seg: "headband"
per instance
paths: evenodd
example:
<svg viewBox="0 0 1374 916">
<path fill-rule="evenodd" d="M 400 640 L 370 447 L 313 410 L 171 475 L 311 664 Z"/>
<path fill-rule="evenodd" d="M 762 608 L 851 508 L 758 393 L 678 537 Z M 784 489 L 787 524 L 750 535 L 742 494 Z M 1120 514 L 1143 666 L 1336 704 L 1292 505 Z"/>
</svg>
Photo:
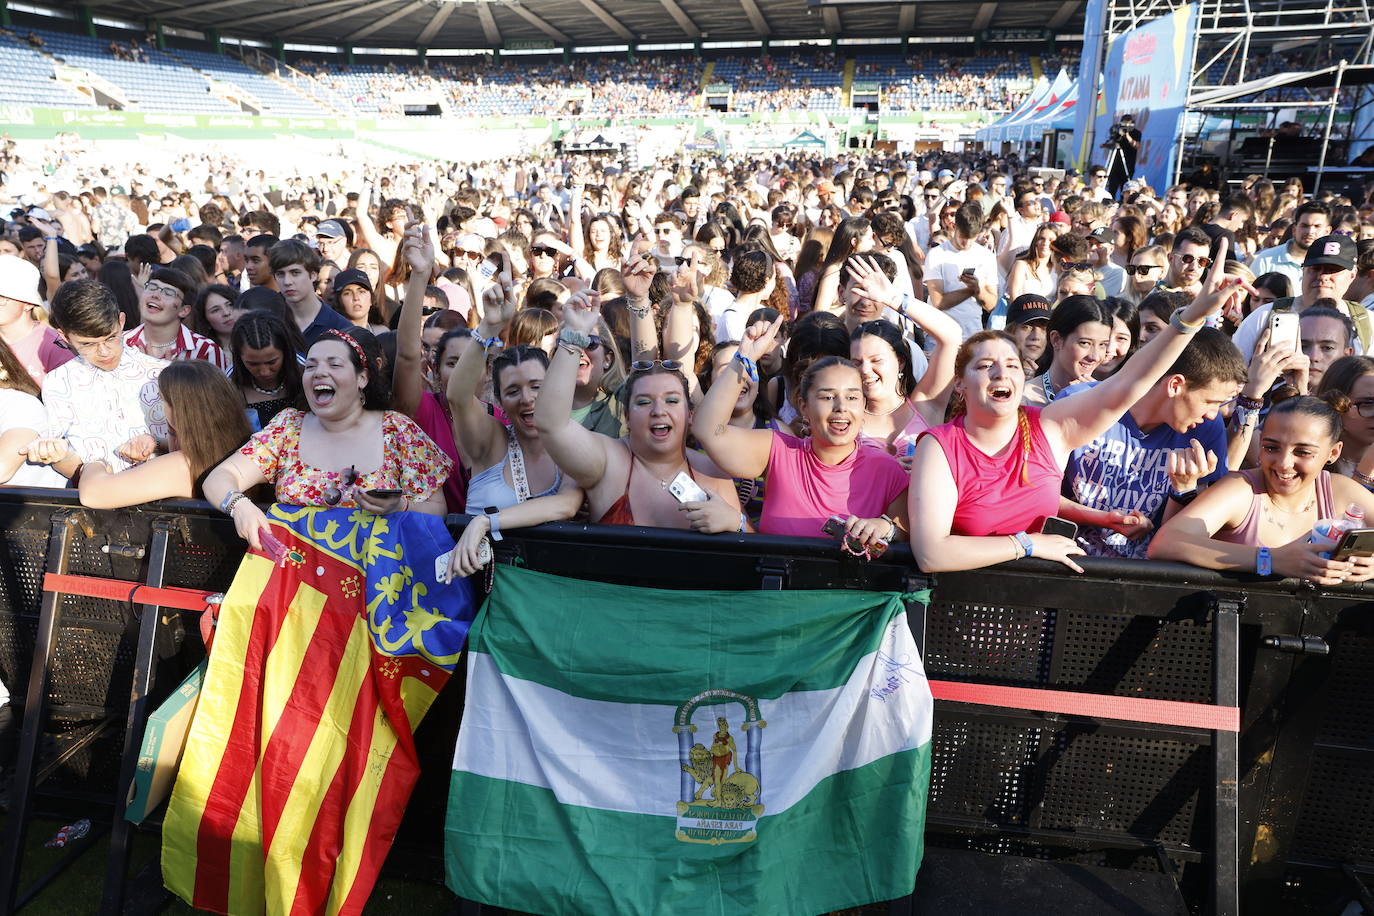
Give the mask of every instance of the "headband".
<svg viewBox="0 0 1374 916">
<path fill-rule="evenodd" d="M 369 370 L 369 364 L 363 348 L 353 337 L 335 328 L 325 330 L 325 334 L 333 336 L 347 343 L 353 350 L 357 356 L 363 371 Z"/>
</svg>

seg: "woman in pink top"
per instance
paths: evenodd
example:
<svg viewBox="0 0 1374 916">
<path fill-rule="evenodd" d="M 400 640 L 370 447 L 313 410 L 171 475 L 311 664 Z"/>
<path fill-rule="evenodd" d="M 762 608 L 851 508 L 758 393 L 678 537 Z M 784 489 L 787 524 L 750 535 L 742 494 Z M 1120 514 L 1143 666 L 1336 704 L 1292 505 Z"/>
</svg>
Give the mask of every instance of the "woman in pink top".
<svg viewBox="0 0 1374 916">
<path fill-rule="evenodd" d="M 770 429 L 745 429 L 728 423 L 742 386 L 749 383 L 759 355 L 767 351 L 782 322 L 781 317 L 766 329 L 758 325 L 748 330 L 732 364 L 715 381 L 694 415 L 692 430 L 710 458 L 724 472 L 735 479 L 768 475 L 759 532 L 809 537 L 825 537 L 822 527 L 830 516 L 845 517 L 847 534 L 867 546 L 896 538 L 905 528 L 903 494 L 907 478 L 899 462 L 878 449 L 858 445 L 865 414 L 860 371 L 851 361 L 835 356 L 822 357 L 810 366 L 800 381 L 800 408 L 812 434 L 802 440 Z"/>
<path fill-rule="evenodd" d="M 923 435 L 916 446 L 908 501 L 913 553 L 922 571 L 933 572 L 982 568 L 1026 556 L 1052 559 L 1081 572 L 1072 557 L 1084 553 L 1070 538 L 1032 533 L 1057 509 L 1062 473 L 1071 450 L 1087 444 L 1118 420 L 1166 372 L 1209 316 L 1250 288 L 1240 278 L 1224 276 L 1225 240 L 1198 297 L 1174 315 L 1169 326 L 1133 355 L 1111 379 L 1040 409 L 1020 406 L 1025 379 L 1019 348 L 1010 336 L 997 331 L 975 333 L 961 346 L 955 369 L 955 391 L 961 398 L 962 414 L 956 420 Z"/>
<path fill-rule="evenodd" d="M 1271 408 L 1261 432 L 1259 468 L 1232 474 L 1215 483 L 1163 525 L 1150 544 L 1150 558 L 1176 560 L 1212 569 L 1253 571 L 1307 579 L 1325 586 L 1374 578 L 1374 558 L 1360 557 L 1340 562 L 1320 556 L 1324 547 L 1308 543 L 1308 536 L 1319 519 L 1339 517 L 1351 503 L 1361 506 L 1368 518 L 1374 515 L 1374 495 L 1350 478 L 1323 469 L 1341 456 L 1341 414 L 1350 408 L 1350 401 L 1339 392 L 1327 391 L 1320 397 L 1298 397 L 1283 401 Z"/>
</svg>

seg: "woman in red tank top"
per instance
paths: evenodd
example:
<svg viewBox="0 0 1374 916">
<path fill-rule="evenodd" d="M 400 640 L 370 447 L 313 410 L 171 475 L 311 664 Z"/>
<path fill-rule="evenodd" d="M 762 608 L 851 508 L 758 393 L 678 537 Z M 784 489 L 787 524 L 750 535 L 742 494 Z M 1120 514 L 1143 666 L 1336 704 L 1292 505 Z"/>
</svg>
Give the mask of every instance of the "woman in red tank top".
<svg viewBox="0 0 1374 916">
<path fill-rule="evenodd" d="M 1081 573 L 1073 557 L 1084 553 L 1070 538 L 1031 533 L 1057 511 L 1062 474 L 1071 450 L 1087 444 L 1113 424 L 1168 370 L 1209 316 L 1238 300 L 1239 294 L 1250 289 L 1241 279 L 1224 275 L 1225 241 L 1197 298 L 1174 315 L 1169 326 L 1127 360 L 1112 377 L 1070 397 L 1058 399 L 1042 409 L 1021 406 L 1026 379 L 1016 341 L 1000 331 L 985 331 L 970 336 L 960 349 L 955 368 L 955 392 L 963 408 L 955 420 L 926 432 L 917 443 L 908 497 L 912 550 L 921 569 L 928 572 L 975 569 L 1029 556 L 1055 560 Z"/>
<path fill-rule="evenodd" d="M 688 382 L 675 362 L 654 360 L 643 365 L 637 362 L 626 383 L 628 435 L 619 440 L 586 429 L 571 418 L 572 400 L 584 348 L 596 331 L 599 312 L 581 292 L 563 306 L 563 327 L 535 408 L 534 424 L 547 450 L 559 467 L 586 491 L 591 518 L 600 523 L 691 529 L 706 533 L 746 531 L 733 480 L 718 476 L 705 456 L 685 449 L 685 439 L 691 417 Z M 653 278 L 654 268 L 642 260 L 626 268 L 623 280 L 633 309 Z M 707 496 L 680 503 L 669 488 L 684 472 Z M 644 316 L 650 315 L 646 299 Z"/>
</svg>

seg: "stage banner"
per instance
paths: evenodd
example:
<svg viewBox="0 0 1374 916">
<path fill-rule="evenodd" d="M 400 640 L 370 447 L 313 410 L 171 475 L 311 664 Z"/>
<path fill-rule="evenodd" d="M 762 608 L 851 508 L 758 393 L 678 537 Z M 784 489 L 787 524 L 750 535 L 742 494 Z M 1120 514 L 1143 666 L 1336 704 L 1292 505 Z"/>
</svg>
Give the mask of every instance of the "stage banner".
<svg viewBox="0 0 1374 916">
<path fill-rule="evenodd" d="M 602 584 L 502 566 L 474 630 L 468 658 L 467 701 L 455 757 L 446 828 L 447 885 L 461 897 L 512 910 L 544 914 L 818 914 L 910 894 L 922 858 L 933 701 L 900 595 L 865 591 L 672 591 Z"/>
<path fill-rule="evenodd" d="M 392 841 L 419 771 L 412 733 L 453 671 L 477 605 L 468 580 L 442 585 L 434 577 L 435 558 L 454 546 L 441 518 L 412 512 L 378 516 L 359 510 L 273 506 L 269 514 L 273 533 L 288 549 L 279 565 L 255 551 L 245 556 L 221 608 L 207 674 L 163 827 L 162 866 L 166 886 L 196 908 L 227 914 L 361 914 Z"/>
<path fill-rule="evenodd" d="M 1109 151 L 1099 148 L 1109 137 L 1111 127 L 1125 114 L 1132 114 L 1142 139 L 1133 176 L 1149 183 L 1160 195 L 1171 182 L 1190 83 L 1197 28 L 1197 5 L 1190 3 L 1119 36 L 1109 43 L 1103 75 L 1103 104 L 1094 123 L 1094 149 L 1090 151 L 1091 163 L 1107 166 Z"/>
</svg>

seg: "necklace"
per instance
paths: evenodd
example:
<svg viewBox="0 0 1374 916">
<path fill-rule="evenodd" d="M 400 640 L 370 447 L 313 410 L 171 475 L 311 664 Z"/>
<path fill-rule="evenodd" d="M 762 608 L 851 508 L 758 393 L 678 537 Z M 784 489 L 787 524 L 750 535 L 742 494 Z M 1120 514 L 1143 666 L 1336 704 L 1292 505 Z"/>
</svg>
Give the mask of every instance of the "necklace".
<svg viewBox="0 0 1374 916">
<path fill-rule="evenodd" d="M 1261 501 L 1261 510 L 1264 517 L 1269 523 L 1281 529 L 1286 528 L 1294 515 L 1305 514 L 1310 512 L 1315 508 L 1316 498 L 1315 492 L 1303 505 L 1295 509 L 1285 509 L 1275 504 L 1271 496 Z M 1282 519 L 1278 517 L 1280 513 L 1287 518 Z"/>
<path fill-rule="evenodd" d="M 671 481 L 671 479 L 664 479 L 660 477 L 641 459 L 636 454 L 632 459 L 638 462 L 653 477 L 660 482 L 661 489 L 666 489 Z M 676 473 L 672 476 L 676 477 Z"/>
<path fill-rule="evenodd" d="M 889 416 L 901 408 L 906 402 L 905 400 L 899 398 L 898 402 L 895 406 L 888 410 L 880 412 L 871 411 L 866 409 L 865 413 L 870 416 L 879 417 L 884 417 Z"/>
<path fill-rule="evenodd" d="M 284 388 L 284 384 L 280 385 L 274 389 L 268 390 L 261 387 L 255 382 L 253 382 L 252 386 L 256 392 L 265 396 L 276 396 L 280 394 Z"/>
</svg>

